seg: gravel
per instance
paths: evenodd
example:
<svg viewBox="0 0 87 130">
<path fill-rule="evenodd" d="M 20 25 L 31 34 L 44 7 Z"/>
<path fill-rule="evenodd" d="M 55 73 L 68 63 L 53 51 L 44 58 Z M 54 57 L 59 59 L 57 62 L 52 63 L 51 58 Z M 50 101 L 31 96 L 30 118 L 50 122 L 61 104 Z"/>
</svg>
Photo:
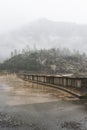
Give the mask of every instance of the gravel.
<svg viewBox="0 0 87 130">
<path fill-rule="evenodd" d="M 6 113 L 4 113 L 0 112 L 0 127 L 16 127 L 23 126 L 25 124 L 23 122 L 18 120 L 11 116 Z"/>
<path fill-rule="evenodd" d="M 86 128 L 83 127 L 85 126 L 81 126 L 83 125 L 79 122 L 72 121 L 68 122 L 65 122 L 61 124 L 62 129 L 63 128 L 66 128 L 66 130 L 87 130 Z"/>
</svg>

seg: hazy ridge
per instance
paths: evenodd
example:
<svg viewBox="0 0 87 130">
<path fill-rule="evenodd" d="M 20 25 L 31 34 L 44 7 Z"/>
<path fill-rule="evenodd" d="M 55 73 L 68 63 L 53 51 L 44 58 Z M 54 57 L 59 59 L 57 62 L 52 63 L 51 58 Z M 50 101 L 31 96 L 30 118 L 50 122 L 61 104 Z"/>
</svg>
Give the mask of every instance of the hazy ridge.
<svg viewBox="0 0 87 130">
<path fill-rule="evenodd" d="M 58 48 L 67 47 L 65 48 L 70 48 L 71 50 L 76 49 L 81 51 L 81 52 L 85 51 L 86 53 L 87 47 L 87 25 L 84 25 L 72 23 L 60 22 L 56 22 L 45 19 L 39 19 L 39 20 L 32 22 L 28 24 L 17 30 L 11 32 L 7 34 L 4 34 L 0 36 L 0 41 L 1 45 L 0 50 L 0 58 L 5 58 L 9 56 L 11 51 L 13 51 L 15 48 L 19 50 L 20 48 L 20 50 L 26 46 L 27 45 L 31 46 L 29 47 L 31 48 L 36 47 L 37 49 L 40 48 L 51 48 L 53 47 Z"/>
</svg>

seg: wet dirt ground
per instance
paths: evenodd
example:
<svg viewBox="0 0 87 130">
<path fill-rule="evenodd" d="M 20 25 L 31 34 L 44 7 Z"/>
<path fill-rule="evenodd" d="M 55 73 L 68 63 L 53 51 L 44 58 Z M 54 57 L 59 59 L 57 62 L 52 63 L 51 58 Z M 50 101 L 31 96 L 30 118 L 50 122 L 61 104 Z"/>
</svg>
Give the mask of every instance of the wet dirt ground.
<svg viewBox="0 0 87 130">
<path fill-rule="evenodd" d="M 54 89 L 50 87 L 45 86 L 28 82 L 18 78 L 14 75 L 8 75 L 6 76 L 1 76 L 0 79 L 0 130 L 87 130 L 87 101 L 85 100 L 81 100 L 77 99 L 71 95 L 56 89 Z"/>
</svg>

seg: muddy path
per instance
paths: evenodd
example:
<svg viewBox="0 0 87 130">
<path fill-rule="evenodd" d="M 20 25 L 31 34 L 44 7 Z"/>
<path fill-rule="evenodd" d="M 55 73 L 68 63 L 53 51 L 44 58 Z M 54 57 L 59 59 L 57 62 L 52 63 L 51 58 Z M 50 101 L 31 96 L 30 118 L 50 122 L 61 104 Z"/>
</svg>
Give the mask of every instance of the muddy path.
<svg viewBox="0 0 87 130">
<path fill-rule="evenodd" d="M 87 130 L 87 101 L 82 101 L 78 99 L 77 99 L 71 95 L 56 89 L 51 88 L 46 86 L 41 85 L 32 83 L 31 82 L 27 82 L 17 78 L 15 75 L 10 75 L 6 76 L 1 76 L 0 79 L 0 129 L 3 130 Z"/>
</svg>

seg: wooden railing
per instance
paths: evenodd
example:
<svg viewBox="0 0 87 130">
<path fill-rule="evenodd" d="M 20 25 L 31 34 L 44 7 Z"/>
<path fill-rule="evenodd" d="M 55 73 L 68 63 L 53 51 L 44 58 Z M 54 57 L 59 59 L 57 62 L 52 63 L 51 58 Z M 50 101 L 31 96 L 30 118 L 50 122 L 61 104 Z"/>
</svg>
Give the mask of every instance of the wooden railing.
<svg viewBox="0 0 87 130">
<path fill-rule="evenodd" d="M 72 94 L 76 96 L 80 96 L 80 93 L 76 93 L 76 91 L 71 91 L 73 90 L 68 88 L 74 88 L 78 90 L 82 90 L 80 89 L 83 88 L 85 86 L 85 89 L 87 84 L 85 85 L 83 86 L 85 80 L 86 83 L 87 79 L 87 78 L 75 77 L 64 76 L 58 75 L 41 75 L 31 74 L 33 75 L 29 74 L 23 73 L 21 74 L 17 74 L 18 76 L 19 77 L 25 80 L 32 81 L 33 82 L 42 84 L 47 85 L 61 89 Z"/>
</svg>

